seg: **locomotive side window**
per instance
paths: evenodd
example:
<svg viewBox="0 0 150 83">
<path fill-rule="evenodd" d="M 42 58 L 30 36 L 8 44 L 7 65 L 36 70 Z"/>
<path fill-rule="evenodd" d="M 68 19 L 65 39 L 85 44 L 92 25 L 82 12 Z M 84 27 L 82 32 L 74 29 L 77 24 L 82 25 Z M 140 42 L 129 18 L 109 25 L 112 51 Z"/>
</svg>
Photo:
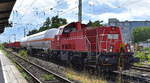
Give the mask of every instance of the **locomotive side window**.
<svg viewBox="0 0 150 83">
<path fill-rule="evenodd" d="M 64 33 L 68 33 L 72 31 L 68 28 L 64 28 L 63 34 Z"/>
<path fill-rule="evenodd" d="M 107 38 L 108 36 L 108 39 L 118 39 L 119 37 L 119 35 L 117 34 L 108 34 Z"/>
<path fill-rule="evenodd" d="M 75 30 L 77 29 L 73 26 L 67 26 L 66 28 L 65 26 L 63 33 L 68 33 L 77 31 Z"/>
</svg>

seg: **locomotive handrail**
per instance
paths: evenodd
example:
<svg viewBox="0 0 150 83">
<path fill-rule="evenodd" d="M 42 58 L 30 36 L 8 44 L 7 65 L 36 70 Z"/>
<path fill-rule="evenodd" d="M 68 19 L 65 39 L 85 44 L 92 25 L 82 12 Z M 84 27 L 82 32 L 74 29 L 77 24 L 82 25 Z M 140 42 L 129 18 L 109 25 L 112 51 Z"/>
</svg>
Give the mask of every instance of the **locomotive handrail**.
<svg viewBox="0 0 150 83">
<path fill-rule="evenodd" d="M 89 52 L 88 50 L 89 55 L 88 56 L 90 55 L 91 51 L 91 44 L 88 38 L 87 37 L 86 35 L 85 38 L 88 44 L 88 47 L 87 45 Z"/>
<path fill-rule="evenodd" d="M 100 38 L 100 51 L 102 50 L 101 47 L 102 43 L 101 45 L 102 42 L 101 41 L 103 41 L 103 37 L 104 37 L 103 35 L 101 40 Z M 105 30 L 104 28 L 103 33 L 104 35 Z M 102 35 L 101 33 L 100 36 Z"/>
<path fill-rule="evenodd" d="M 98 54 L 99 48 L 99 34 L 97 30 L 96 39 L 96 64 L 98 64 L 98 57 L 101 55 Z"/>
<path fill-rule="evenodd" d="M 86 35 L 85 37 L 89 45 L 91 46 L 91 44 Z"/>
<path fill-rule="evenodd" d="M 96 54 L 98 52 L 99 48 L 98 47 L 99 45 L 98 40 L 99 40 L 98 36 L 98 32 L 97 30 L 96 39 Z"/>
</svg>

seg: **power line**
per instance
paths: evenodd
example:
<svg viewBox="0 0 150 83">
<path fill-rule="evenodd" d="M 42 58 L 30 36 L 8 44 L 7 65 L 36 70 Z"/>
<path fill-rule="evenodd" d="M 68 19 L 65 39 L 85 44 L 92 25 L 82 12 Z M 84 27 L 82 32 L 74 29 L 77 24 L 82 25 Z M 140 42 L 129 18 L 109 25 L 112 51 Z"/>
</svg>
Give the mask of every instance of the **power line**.
<svg viewBox="0 0 150 83">
<path fill-rule="evenodd" d="M 28 11 L 25 11 L 22 17 L 23 19 L 26 13 L 27 12 L 28 12 L 30 7 L 35 3 L 34 1 L 36 0 L 33 0 L 31 4 L 28 9 L 25 10 L 28 10 Z M 58 6 L 58 5 L 62 5 L 64 3 L 61 3 L 59 4 L 54 7 L 53 7 L 49 9 L 52 10 Z M 56 12 L 55 11 L 55 13 L 56 13 Z"/>
<path fill-rule="evenodd" d="M 77 8 L 78 7 L 74 7 L 70 9 L 60 14 L 60 15 L 64 15 L 65 14 L 73 11 L 73 10 Z"/>
<path fill-rule="evenodd" d="M 63 15 L 67 13 L 71 10 L 71 11 L 76 8 L 78 7 L 73 7 L 75 8 L 72 8 L 60 14 L 61 15 Z M 51 10 L 55 10 L 53 9 L 55 8 L 59 5 L 63 4 L 65 3 L 61 3 L 57 5 L 51 9 Z M 53 12 L 58 14 L 59 12 L 58 11 L 54 12 L 54 11 Z M 44 12 L 45 14 L 45 11 Z"/>
<path fill-rule="evenodd" d="M 138 3 L 143 0 L 138 1 L 136 0 L 132 0 L 130 1 L 126 0 L 126 1 L 118 6 L 116 7 L 120 8 L 125 6 L 129 6 L 130 3 L 132 5 Z"/>
<path fill-rule="evenodd" d="M 32 7 L 32 5 L 37 1 L 33 0 L 29 7 L 28 6 L 28 10 L 27 8 L 24 13 L 21 17 L 20 19 L 24 18 L 24 17 L 29 10 L 30 7 Z M 60 14 L 60 15 L 64 15 L 64 14 L 68 13 L 78 7 L 73 7 L 75 8 L 72 8 Z M 51 8 L 48 9 L 52 10 L 56 11 L 53 9 L 58 8 L 56 7 L 65 3 L 58 1 L 60 3 L 55 6 Z M 23 2 L 23 0 L 22 0 L 22 4 Z M 56 13 L 58 12 L 53 12 Z M 45 11 L 43 12 L 45 13 Z M 46 14 L 44 14 L 44 15 L 45 15 Z"/>
<path fill-rule="evenodd" d="M 23 15 L 22 18 L 24 17 L 26 12 L 29 12 L 29 8 L 33 6 L 32 5 L 38 0 L 34 1 L 36 0 L 33 0 L 30 5 L 26 10 Z"/>
<path fill-rule="evenodd" d="M 21 0 L 20 5 L 17 7 L 20 7 L 20 9 L 24 0 Z"/>
</svg>

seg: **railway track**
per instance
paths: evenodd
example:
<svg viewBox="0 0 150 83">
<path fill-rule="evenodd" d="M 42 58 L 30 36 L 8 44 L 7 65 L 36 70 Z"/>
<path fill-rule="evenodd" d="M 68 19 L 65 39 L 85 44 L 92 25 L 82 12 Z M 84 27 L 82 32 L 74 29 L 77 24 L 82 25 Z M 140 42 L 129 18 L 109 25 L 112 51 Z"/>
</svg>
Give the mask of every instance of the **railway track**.
<svg viewBox="0 0 150 83">
<path fill-rule="evenodd" d="M 148 76 L 144 76 L 140 74 L 136 73 L 131 72 L 133 71 L 129 71 L 123 72 L 115 71 L 112 73 L 116 74 L 117 77 L 118 75 L 118 79 L 121 79 L 121 83 L 150 83 L 150 77 Z"/>
<path fill-rule="evenodd" d="M 41 66 L 39 66 L 39 65 L 29 61 L 21 57 L 6 49 L 4 50 L 10 53 L 9 54 L 12 56 L 8 56 L 18 65 L 33 78 L 31 79 L 34 79 L 34 83 L 73 83 L 75 82 L 71 81 L 70 80 L 55 73 L 49 70 L 48 70 L 45 68 Z M 44 79 L 48 76 L 49 77 L 50 75 L 50 78 L 48 79 Z"/>
<path fill-rule="evenodd" d="M 125 82 L 130 83 L 130 82 L 135 83 L 150 83 L 150 67 L 142 66 L 138 66 L 132 65 L 132 66 L 130 70 L 120 71 L 115 71 L 112 73 L 117 74 L 118 78 L 121 77 L 119 78 L 125 80 Z"/>
<path fill-rule="evenodd" d="M 138 66 L 133 65 L 132 68 L 132 69 L 139 70 L 143 71 L 150 72 L 150 67 Z"/>
<path fill-rule="evenodd" d="M 113 73 L 115 78 L 117 75 L 118 78 L 116 79 L 120 79 L 121 82 L 119 83 L 131 83 L 129 82 L 136 83 L 150 83 L 150 77 L 144 76 L 145 77 L 137 75 L 127 74 L 127 72 L 122 72 L 116 71 L 112 73 L 112 75 Z M 17 56 L 17 55 L 16 53 L 11 51 L 9 51 L 13 56 L 14 57 L 11 57 L 16 59 L 15 60 L 17 59 L 20 60 L 18 64 L 20 64 L 20 62 L 23 62 L 24 63 L 22 59 L 24 59 L 19 56 Z M 50 83 L 50 82 L 44 82 L 42 79 L 41 81 L 39 77 L 35 77 L 37 76 L 33 74 L 32 77 L 33 75 L 33 79 L 37 80 L 35 81 L 40 81 L 35 83 Z M 70 81 L 62 81 L 64 80 L 59 81 L 59 79 L 57 80 L 55 80 L 52 82 L 53 83 L 55 82 L 54 81 L 56 82 L 54 83 L 74 83 L 73 82 L 69 80 Z M 45 70 L 47 71 L 45 72 L 50 71 L 48 70 L 44 68 L 44 70 Z M 39 70 L 34 70 L 37 71 L 41 71 Z M 41 66 L 38 65 L 40 68 Z M 37 64 L 33 63 L 34 64 L 36 65 Z M 29 73 L 31 72 L 29 71 L 28 71 Z M 128 72 L 132 73 L 129 71 L 128 71 Z M 25 68 L 27 71 L 26 67 Z M 16 56 L 15 56 L 13 55 L 16 55 Z M 16 57 L 18 58 L 15 58 L 15 57 Z"/>
</svg>

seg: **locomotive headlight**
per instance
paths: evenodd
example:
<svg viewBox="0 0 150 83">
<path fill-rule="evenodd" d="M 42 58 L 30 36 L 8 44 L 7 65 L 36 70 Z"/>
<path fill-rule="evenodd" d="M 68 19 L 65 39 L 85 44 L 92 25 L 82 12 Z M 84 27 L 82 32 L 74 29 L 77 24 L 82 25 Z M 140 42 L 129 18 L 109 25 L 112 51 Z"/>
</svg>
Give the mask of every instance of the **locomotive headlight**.
<svg viewBox="0 0 150 83">
<path fill-rule="evenodd" d="M 112 49 L 110 49 L 110 52 L 112 52 Z"/>
<path fill-rule="evenodd" d="M 134 46 L 132 44 L 130 48 L 133 53 L 134 51 Z"/>
<path fill-rule="evenodd" d="M 130 45 L 132 46 L 128 46 L 127 50 L 128 48 L 128 52 L 134 52 L 134 46 Z"/>
<path fill-rule="evenodd" d="M 131 51 L 128 47 L 128 52 L 132 52 Z"/>
<path fill-rule="evenodd" d="M 127 47 L 128 52 L 131 52 L 131 48 L 132 47 L 128 46 Z"/>
<path fill-rule="evenodd" d="M 109 51 L 112 52 L 113 50 L 113 46 L 110 46 L 110 47 Z"/>
</svg>

